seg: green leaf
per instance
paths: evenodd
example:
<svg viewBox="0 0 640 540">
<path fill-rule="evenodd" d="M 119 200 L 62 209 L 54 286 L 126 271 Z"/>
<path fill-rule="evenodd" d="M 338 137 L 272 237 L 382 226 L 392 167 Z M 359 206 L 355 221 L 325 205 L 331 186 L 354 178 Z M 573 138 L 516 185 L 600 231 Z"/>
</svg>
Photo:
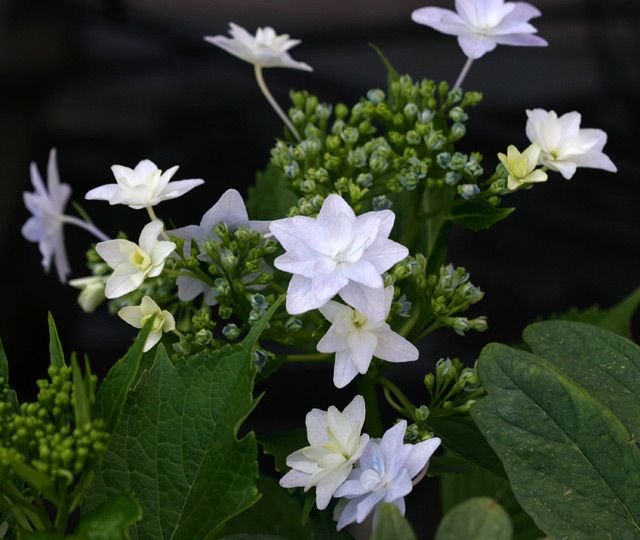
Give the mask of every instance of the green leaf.
<svg viewBox="0 0 640 540">
<path fill-rule="evenodd" d="M 153 369 L 142 376 L 134 391 L 128 397 L 93 486 L 87 498 L 87 508 L 94 508 L 114 493 L 131 490 L 138 494 L 138 500 L 143 510 L 143 519 L 137 526 L 134 538 L 170 538 L 174 540 L 208 539 L 228 520 L 253 505 L 259 499 L 255 483 L 258 475 L 256 438 L 252 432 L 237 440 L 237 430 L 255 404 L 252 395 L 254 371 L 252 353 L 259 336 L 281 302 L 281 297 L 255 325 L 241 344 L 224 348 L 217 351 L 200 353 L 173 366 L 163 348 L 159 349 Z"/>
<path fill-rule="evenodd" d="M 544 534 L 537 528 L 532 520 L 521 507 L 515 498 L 508 482 L 504 479 L 482 469 L 475 468 L 462 474 L 451 474 L 444 476 L 440 479 L 442 506 L 444 514 L 451 511 L 455 506 L 473 497 L 488 497 L 495 500 L 509 514 L 514 530 L 513 536 L 514 540 L 534 540 L 542 538 Z"/>
<path fill-rule="evenodd" d="M 138 375 L 142 358 L 144 345 L 152 327 L 153 321 L 148 321 L 141 330 L 132 346 L 123 358 L 118 361 L 109 371 L 98 389 L 94 406 L 94 416 L 105 420 L 105 427 L 108 432 L 112 432 L 117 424 L 127 396 Z"/>
<path fill-rule="evenodd" d="M 484 435 L 502 460 L 516 498 L 540 528 L 551 537 L 576 539 L 591 538 L 631 539 L 640 536 L 640 452 L 631 434 L 612 412 L 586 391 L 569 379 L 549 362 L 532 354 L 492 343 L 483 350 L 478 363 L 478 374 L 489 395 L 472 405 L 472 415 Z"/>
<path fill-rule="evenodd" d="M 38 491 L 45 495 L 46 498 L 56 503 L 58 502 L 58 495 L 52 479 L 46 475 L 20 460 L 15 458 L 9 457 L 13 471 L 20 478 L 32 486 Z"/>
<path fill-rule="evenodd" d="M 451 221 L 463 228 L 475 231 L 481 231 L 489 228 L 498 222 L 508 217 L 516 208 L 503 208 L 495 207 L 471 201 L 466 201 L 454 207 L 451 213 Z"/>
<path fill-rule="evenodd" d="M 425 423 L 442 441 L 443 447 L 451 451 L 454 456 L 460 457 L 501 477 L 505 477 L 504 469 L 500 460 L 472 420 L 467 417 L 438 417 L 430 416 Z"/>
<path fill-rule="evenodd" d="M 258 488 L 262 496 L 260 500 L 250 508 L 227 523 L 217 537 L 222 538 L 242 533 L 258 533 L 269 534 L 292 540 L 313 540 L 313 528 L 309 522 L 305 527 L 301 523 L 300 516 L 302 512 L 302 503 L 295 497 L 289 494 L 287 490 L 279 486 L 275 480 L 262 476 L 258 481 Z"/>
<path fill-rule="evenodd" d="M 77 426 L 84 426 L 91 421 L 89 399 L 86 392 L 85 382 L 77 362 L 75 355 L 72 355 L 73 402 L 74 406 L 75 420 Z"/>
<path fill-rule="evenodd" d="M 632 319 L 640 304 L 640 288 L 638 288 L 619 303 L 608 309 L 603 309 L 596 305 L 583 310 L 575 309 L 570 310 L 562 314 L 555 314 L 544 319 L 548 320 L 561 320 L 579 322 L 593 325 L 615 333 L 629 339 L 632 337 L 631 326 Z"/>
<path fill-rule="evenodd" d="M 509 515 L 495 500 L 485 497 L 476 497 L 468 500 L 456 506 L 449 512 L 445 516 L 441 522 L 436 533 L 435 540 L 512 540 L 513 528 Z"/>
<path fill-rule="evenodd" d="M 4 378 L 7 382 L 9 379 L 9 371 L 8 360 L 5 353 L 2 342 L 0 338 L 0 377 Z"/>
<path fill-rule="evenodd" d="M 289 189 L 288 183 L 281 170 L 270 162 L 265 171 L 258 171 L 256 175 L 256 181 L 254 185 L 249 187 L 247 201 L 247 209 L 251 219 L 270 220 L 279 219 L 288 215 L 291 208 L 297 206 L 298 202 L 298 198 L 294 192 Z"/>
<path fill-rule="evenodd" d="M 377 525 L 374 530 L 370 540 L 416 540 L 416 537 L 409 523 L 400 512 L 398 508 L 392 504 L 384 503 L 379 506 Z"/>
<path fill-rule="evenodd" d="M 50 338 L 49 342 L 50 360 L 50 364 L 55 367 L 61 367 L 65 365 L 65 359 L 55 323 L 51 313 L 48 313 L 48 320 L 49 332 Z"/>
<path fill-rule="evenodd" d="M 308 445 L 306 429 L 302 428 L 292 429 L 269 433 L 259 436 L 259 441 L 265 454 L 275 457 L 275 467 L 278 472 L 285 472 L 289 469 L 286 464 L 286 459 L 288 455 L 295 451 Z"/>
<path fill-rule="evenodd" d="M 611 332 L 585 324 L 561 321 L 550 321 L 530 325 L 524 332 L 524 339 L 535 354 L 552 362 L 558 370 L 588 391 L 593 397 L 601 401 L 618 417 L 635 436 L 636 441 L 640 440 L 640 348 L 630 341 Z"/>
<path fill-rule="evenodd" d="M 400 78 L 400 74 L 395 68 L 390 61 L 378 46 L 370 42 L 369 45 L 375 52 L 384 65 L 386 69 L 388 77 L 388 84 Z"/>
</svg>

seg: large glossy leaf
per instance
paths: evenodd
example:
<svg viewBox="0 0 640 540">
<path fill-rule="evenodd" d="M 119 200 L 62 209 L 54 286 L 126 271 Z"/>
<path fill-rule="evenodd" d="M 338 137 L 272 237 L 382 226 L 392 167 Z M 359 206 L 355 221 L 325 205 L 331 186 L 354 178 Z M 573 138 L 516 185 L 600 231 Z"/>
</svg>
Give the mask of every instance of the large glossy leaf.
<svg viewBox="0 0 640 540">
<path fill-rule="evenodd" d="M 252 364 L 252 352 L 260 334 L 280 302 L 276 302 L 241 344 L 211 353 L 200 353 L 174 366 L 161 347 L 152 370 L 142 376 L 134 391 L 127 399 L 103 462 L 87 500 L 87 507 L 94 508 L 116 491 L 133 490 L 143 510 L 143 520 L 137 525 L 135 537 L 142 539 L 170 538 L 174 540 L 208 539 L 228 520 L 254 504 L 258 498 L 256 480 L 258 475 L 256 441 L 252 432 L 237 440 L 237 430 L 255 404 L 252 395 L 254 368 Z"/>
<path fill-rule="evenodd" d="M 511 520 L 508 513 L 493 499 L 485 497 L 475 497 L 457 505 L 446 514 L 440 524 L 436 533 L 435 540 L 511 540 L 513 532 Z"/>
<path fill-rule="evenodd" d="M 473 405 L 472 415 L 484 435 L 501 458 L 517 499 L 541 530 L 553 538 L 600 538 L 631 539 L 640 537 L 640 453 L 629 431 L 615 415 L 591 394 L 571 380 L 549 362 L 532 354 L 501 345 L 491 344 L 483 350 L 478 363 L 479 376 L 489 395 Z"/>
<path fill-rule="evenodd" d="M 524 339 L 534 353 L 552 362 L 555 367 L 607 406 L 627 427 L 635 436 L 636 441 L 640 440 L 640 348 L 630 341 L 611 332 L 585 324 L 574 322 L 551 321 L 531 325 L 524 331 Z"/>
<path fill-rule="evenodd" d="M 396 506 L 392 504 L 383 503 L 379 506 L 377 523 L 370 540 L 416 540 L 416 536 L 407 520 L 400 512 Z"/>
</svg>

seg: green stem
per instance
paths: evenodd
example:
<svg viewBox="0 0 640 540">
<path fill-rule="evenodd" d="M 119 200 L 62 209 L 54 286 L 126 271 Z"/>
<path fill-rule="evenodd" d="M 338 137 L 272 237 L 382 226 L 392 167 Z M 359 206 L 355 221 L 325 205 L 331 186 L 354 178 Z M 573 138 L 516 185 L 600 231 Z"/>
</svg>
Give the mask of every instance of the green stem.
<svg viewBox="0 0 640 540">
<path fill-rule="evenodd" d="M 406 338 L 411 331 L 414 327 L 418 320 L 420 313 L 420 306 L 416 305 L 411 316 L 402 327 L 399 333 L 401 336 Z"/>
<path fill-rule="evenodd" d="M 301 137 L 295 127 L 287 116 L 283 111 L 275 99 L 270 92 L 264 80 L 262 71 L 262 67 L 256 64 L 254 67 L 255 74 L 258 85 L 264 96 L 285 125 L 298 141 L 301 141 Z"/>
<path fill-rule="evenodd" d="M 415 406 L 400 389 L 400 388 L 387 378 L 381 376 L 378 380 L 387 391 L 391 392 L 396 399 L 400 402 L 402 410 L 399 411 L 412 420 L 415 420 L 414 412 L 416 408 Z"/>
<path fill-rule="evenodd" d="M 282 358 L 287 362 L 297 362 L 302 363 L 306 362 L 323 361 L 327 361 L 331 360 L 331 355 L 326 353 L 315 353 L 313 354 L 299 354 L 283 355 Z"/>
<path fill-rule="evenodd" d="M 146 208 L 149 216 L 152 221 L 160 221 L 156 214 L 151 205 L 147 205 L 147 207 Z M 171 241 L 163 226 L 163 229 L 161 233 L 162 238 L 167 241 Z"/>
<path fill-rule="evenodd" d="M 358 378 L 357 383 L 358 392 L 363 396 L 365 403 L 366 411 L 366 415 L 364 427 L 366 432 L 372 437 L 378 437 L 382 436 L 384 430 L 377 392 L 375 369 L 371 370 L 368 373 Z"/>
<path fill-rule="evenodd" d="M 66 497 L 63 497 L 58 508 L 54 524 L 55 531 L 64 534 L 66 531 L 67 524 L 69 516 L 69 504 Z"/>
</svg>

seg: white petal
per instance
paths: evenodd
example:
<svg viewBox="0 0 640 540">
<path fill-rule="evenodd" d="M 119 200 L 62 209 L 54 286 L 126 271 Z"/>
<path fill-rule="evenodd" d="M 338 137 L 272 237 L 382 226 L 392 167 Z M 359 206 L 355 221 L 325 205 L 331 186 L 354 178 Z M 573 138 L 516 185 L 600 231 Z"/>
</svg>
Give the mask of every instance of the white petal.
<svg viewBox="0 0 640 540">
<path fill-rule="evenodd" d="M 378 342 L 376 334 L 361 330 L 350 332 L 347 337 L 347 342 L 353 363 L 361 374 L 365 374 L 368 369 Z"/>
<path fill-rule="evenodd" d="M 363 425 L 365 420 L 366 410 L 365 402 L 363 396 L 359 395 L 356 395 L 343 411 L 343 415 L 347 417 L 352 423 L 357 424 Z"/>
<path fill-rule="evenodd" d="M 207 36 L 203 39 L 208 42 L 241 59 L 249 63 L 255 63 L 257 59 L 250 49 L 236 40 L 220 35 L 215 36 Z"/>
<path fill-rule="evenodd" d="M 162 264 L 176 248 L 176 244 L 172 242 L 166 241 L 158 241 L 155 246 L 153 250 L 150 254 L 151 256 L 152 264 L 155 266 Z"/>
<path fill-rule="evenodd" d="M 497 45 L 496 41 L 492 38 L 487 36 L 480 36 L 475 34 L 473 35 L 460 35 L 458 38 L 458 43 L 467 57 L 471 59 L 478 59 L 495 49 Z"/>
<path fill-rule="evenodd" d="M 116 268 L 107 280 L 105 290 L 105 296 L 110 299 L 118 298 L 135 290 L 144 282 L 144 274 L 140 272 L 136 267 L 130 264 L 122 264 Z"/>
<path fill-rule="evenodd" d="M 376 332 L 378 340 L 376 348 L 374 352 L 374 356 L 387 361 L 396 363 L 414 361 L 419 358 L 419 351 L 414 345 L 403 337 L 396 333 L 388 326 Z"/>
<path fill-rule="evenodd" d="M 38 242 L 44 233 L 42 220 L 40 218 L 32 217 L 27 220 L 23 226 L 21 230 L 22 235 L 30 242 Z"/>
<path fill-rule="evenodd" d="M 365 497 L 361 499 L 357 506 L 357 522 L 362 523 L 378 503 L 384 498 L 384 493 L 383 489 L 378 491 L 374 492 Z"/>
<path fill-rule="evenodd" d="M 379 237 L 364 253 L 363 257 L 373 264 L 378 273 L 382 274 L 398 262 L 406 258 L 409 254 L 408 249 L 404 246 L 394 241 Z"/>
<path fill-rule="evenodd" d="M 467 26 L 457 13 L 451 10 L 434 7 L 426 7 L 413 11 L 411 17 L 414 22 L 431 27 L 440 32 L 445 34 L 457 36 L 468 32 Z"/>
<path fill-rule="evenodd" d="M 286 305 L 287 312 L 292 315 L 304 313 L 311 310 L 316 309 L 325 304 L 332 295 L 328 297 L 318 297 L 314 282 L 310 279 L 297 275 L 293 275 L 290 281 L 287 292 Z"/>
<path fill-rule="evenodd" d="M 142 313 L 139 306 L 127 306 L 122 308 L 118 312 L 118 316 L 126 322 L 136 328 L 141 328 L 142 326 L 141 322 L 143 317 Z"/>
<path fill-rule="evenodd" d="M 341 196 L 334 194 L 330 194 L 325 200 L 318 215 L 318 221 L 328 224 L 330 224 L 342 214 L 346 216 L 352 221 L 356 221 L 356 216 L 352 209 Z"/>
<path fill-rule="evenodd" d="M 168 200 L 176 198 L 188 192 L 194 188 L 203 184 L 205 180 L 199 179 L 186 179 L 188 180 L 183 180 L 171 182 L 164 188 L 158 197 L 160 201 Z"/>
<path fill-rule="evenodd" d="M 509 34 L 505 35 L 494 35 L 493 38 L 497 44 L 515 46 L 532 46 L 543 47 L 548 46 L 548 42 L 544 39 L 538 36 L 529 34 Z"/>
<path fill-rule="evenodd" d="M 248 225 L 248 214 L 242 197 L 238 191 L 234 189 L 228 189 L 220 198 L 203 216 L 201 222 L 201 227 L 206 233 L 210 233 L 215 226 L 222 222 L 226 223 L 231 229 Z"/>
<path fill-rule="evenodd" d="M 98 243 L 96 246 L 96 251 L 100 256 L 110 267 L 114 269 L 121 265 L 129 262 L 129 256 L 137 249 L 137 245 L 129 240 L 119 239 L 115 240 L 110 240 Z"/>
<path fill-rule="evenodd" d="M 204 294 L 206 286 L 206 284 L 200 280 L 189 275 L 179 275 L 176 281 L 178 288 L 178 298 L 184 302 L 188 302 L 196 298 L 200 294 Z"/>
<path fill-rule="evenodd" d="M 158 237 L 163 229 L 163 223 L 158 220 L 154 220 L 146 225 L 142 230 L 139 237 L 139 245 L 142 250 L 149 255 L 151 255 L 158 240 Z"/>
<path fill-rule="evenodd" d="M 320 313 L 330 322 L 332 323 L 336 321 L 336 319 L 344 317 L 351 317 L 353 313 L 353 309 L 340 303 L 333 301 L 329 301 L 319 308 Z"/>
<path fill-rule="evenodd" d="M 295 470 L 290 470 L 286 475 L 281 478 L 279 482 L 280 486 L 284 488 L 305 487 L 308 481 L 311 477 L 311 475 Z"/>
<path fill-rule="evenodd" d="M 352 360 L 350 351 L 340 351 L 336 353 L 333 376 L 333 382 L 336 388 L 343 388 L 349 384 L 358 374 L 358 370 Z"/>
<path fill-rule="evenodd" d="M 399 476 L 395 478 L 393 482 L 389 483 L 386 488 L 384 498 L 385 502 L 390 503 L 407 495 L 411 492 L 413 487 L 411 480 L 405 469 Z"/>
<path fill-rule="evenodd" d="M 120 189 L 118 184 L 106 184 L 93 189 L 86 193 L 85 199 L 90 200 L 105 200 L 109 201 L 115 196 L 116 192 Z"/>
<path fill-rule="evenodd" d="M 162 336 L 162 330 L 158 331 L 152 331 L 149 335 L 147 339 L 143 348 L 143 352 L 147 352 L 153 348 L 160 340 Z"/>
<path fill-rule="evenodd" d="M 316 348 L 319 352 L 326 353 L 331 353 L 344 352 L 347 347 L 347 336 L 345 330 L 338 325 L 332 325 L 327 332 L 318 342 Z"/>
<path fill-rule="evenodd" d="M 66 283 L 70 271 L 70 267 L 67 256 L 62 230 L 60 229 L 56 236 L 54 247 L 54 255 L 57 275 L 61 283 Z"/>
<path fill-rule="evenodd" d="M 410 478 L 415 478 L 426 465 L 441 444 L 441 440 L 435 437 L 414 445 L 413 446 L 412 451 L 405 465 Z"/>
<path fill-rule="evenodd" d="M 338 503 L 334 511 L 334 518 L 337 522 L 337 530 L 339 531 L 346 526 L 355 522 L 356 518 L 357 506 L 358 500 L 356 499 L 349 501 L 342 499 Z"/>
<path fill-rule="evenodd" d="M 382 287 L 375 289 L 369 288 L 354 282 L 349 282 L 339 293 L 341 298 L 348 304 L 363 314 L 372 321 L 382 321 L 386 318 L 387 314 L 385 310 L 386 306 L 384 288 Z"/>
<path fill-rule="evenodd" d="M 380 274 L 374 265 L 367 260 L 362 259 L 354 263 L 343 263 L 342 268 L 343 274 L 349 279 L 371 288 L 376 288 L 383 287 L 384 283 Z"/>
<path fill-rule="evenodd" d="M 316 487 L 316 505 L 319 510 L 324 510 L 327 506 L 336 489 L 346 480 L 351 470 L 352 466 L 342 466 L 333 473 L 319 482 Z"/>
<path fill-rule="evenodd" d="M 317 409 L 312 409 L 306 416 L 305 421 L 307 432 L 307 437 L 310 445 L 324 445 L 327 441 L 327 412 Z"/>
</svg>

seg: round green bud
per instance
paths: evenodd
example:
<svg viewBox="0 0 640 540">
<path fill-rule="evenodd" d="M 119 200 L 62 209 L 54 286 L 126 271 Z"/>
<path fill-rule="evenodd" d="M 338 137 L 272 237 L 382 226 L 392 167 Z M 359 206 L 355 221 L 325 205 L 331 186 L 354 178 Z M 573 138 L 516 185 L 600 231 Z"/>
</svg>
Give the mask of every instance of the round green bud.
<svg viewBox="0 0 640 540">
<path fill-rule="evenodd" d="M 348 114 L 349 110 L 347 106 L 346 105 L 342 103 L 338 103 L 335 108 L 335 114 L 338 119 L 342 119 L 346 117 Z"/>
</svg>

